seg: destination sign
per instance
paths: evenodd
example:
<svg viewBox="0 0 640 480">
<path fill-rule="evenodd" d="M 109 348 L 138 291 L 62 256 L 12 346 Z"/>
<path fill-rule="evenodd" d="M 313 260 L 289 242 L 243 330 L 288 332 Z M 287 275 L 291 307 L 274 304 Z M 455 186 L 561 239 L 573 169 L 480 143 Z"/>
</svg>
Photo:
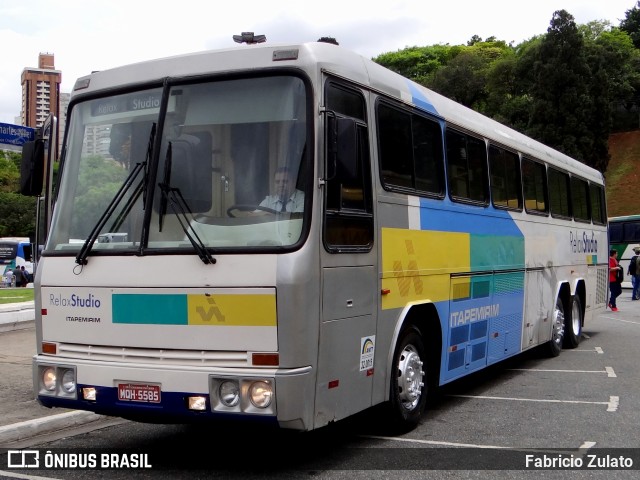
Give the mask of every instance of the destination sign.
<svg viewBox="0 0 640 480">
<path fill-rule="evenodd" d="M 162 94 L 159 92 L 144 92 L 123 96 L 112 97 L 94 101 L 91 106 L 91 112 L 93 116 L 98 116 L 140 111 L 159 110 Z"/>
</svg>

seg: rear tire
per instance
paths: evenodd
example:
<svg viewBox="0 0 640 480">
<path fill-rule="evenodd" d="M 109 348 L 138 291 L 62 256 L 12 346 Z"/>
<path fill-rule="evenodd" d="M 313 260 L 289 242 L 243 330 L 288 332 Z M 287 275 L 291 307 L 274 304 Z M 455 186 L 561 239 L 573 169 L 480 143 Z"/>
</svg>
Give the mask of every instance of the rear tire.
<svg viewBox="0 0 640 480">
<path fill-rule="evenodd" d="M 419 422 L 425 407 L 427 395 L 426 360 L 426 353 L 423 340 L 418 330 L 414 327 L 410 327 L 401 333 L 397 342 L 393 359 L 390 382 L 390 410 L 389 414 L 390 426 L 395 433 L 408 431 L 414 428 Z"/>
<path fill-rule="evenodd" d="M 564 306 L 561 298 L 556 298 L 556 304 L 553 311 L 552 320 L 552 327 L 551 338 L 544 346 L 544 353 L 549 357 L 556 357 L 560 354 L 564 340 L 566 319 L 565 320 Z"/>
<path fill-rule="evenodd" d="M 568 316 L 565 316 L 565 327 L 564 346 L 567 348 L 575 348 L 579 345 L 581 338 L 583 318 L 581 302 L 579 297 L 576 295 L 572 297 L 570 312 Z"/>
</svg>

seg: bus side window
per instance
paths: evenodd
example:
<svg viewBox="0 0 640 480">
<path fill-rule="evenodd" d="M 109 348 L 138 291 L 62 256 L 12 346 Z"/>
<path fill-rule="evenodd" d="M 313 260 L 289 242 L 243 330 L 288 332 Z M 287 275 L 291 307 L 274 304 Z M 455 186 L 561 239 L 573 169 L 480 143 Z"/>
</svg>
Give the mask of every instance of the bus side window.
<svg viewBox="0 0 640 480">
<path fill-rule="evenodd" d="M 329 115 L 326 122 L 327 134 L 325 206 L 325 223 L 324 242 L 327 250 L 335 252 L 350 251 L 368 251 L 373 243 L 373 217 L 368 136 L 366 125 L 354 118 L 336 117 Z M 336 110 L 341 109 L 359 117 L 364 117 L 364 101 L 360 95 L 354 91 L 338 87 L 330 83 L 327 89 L 328 105 L 331 110 L 333 100 Z"/>
<path fill-rule="evenodd" d="M 544 164 L 526 158 L 522 158 L 522 169 L 523 187 L 526 211 L 529 213 L 542 214 L 547 214 L 548 212 L 546 169 Z"/>
</svg>

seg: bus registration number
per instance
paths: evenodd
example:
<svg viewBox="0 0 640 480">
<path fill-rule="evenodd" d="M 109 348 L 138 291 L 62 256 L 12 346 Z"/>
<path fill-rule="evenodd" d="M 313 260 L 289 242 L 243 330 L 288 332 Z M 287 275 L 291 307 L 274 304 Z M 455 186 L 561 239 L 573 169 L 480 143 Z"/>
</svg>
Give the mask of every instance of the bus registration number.
<svg viewBox="0 0 640 480">
<path fill-rule="evenodd" d="M 160 385 L 128 383 L 118 383 L 117 387 L 118 389 L 118 399 L 121 401 L 128 401 L 152 403 L 160 403 L 161 397 Z"/>
</svg>

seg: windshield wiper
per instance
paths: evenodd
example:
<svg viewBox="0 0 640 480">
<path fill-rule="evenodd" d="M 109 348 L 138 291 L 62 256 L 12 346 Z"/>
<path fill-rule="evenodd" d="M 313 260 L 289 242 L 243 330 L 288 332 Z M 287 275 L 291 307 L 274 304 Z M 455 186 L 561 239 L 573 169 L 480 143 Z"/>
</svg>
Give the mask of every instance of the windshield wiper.
<svg viewBox="0 0 640 480">
<path fill-rule="evenodd" d="M 100 217 L 76 257 L 76 263 L 80 265 L 85 265 L 88 263 L 87 258 L 102 229 L 133 184 L 140 172 L 144 170 L 144 174 L 138 183 L 133 194 L 123 209 L 123 213 L 130 211 L 133 204 L 132 198 L 137 198 L 142 191 L 143 197 L 143 209 L 146 208 L 146 186 L 148 175 L 148 166 L 150 159 L 156 132 L 156 124 L 153 123 L 150 134 L 149 142 L 145 160 L 141 163 L 136 163 L 135 167 L 132 169 L 122 185 L 113 198 L 106 209 Z M 122 213 L 113 224 L 121 224 Z"/>
<path fill-rule="evenodd" d="M 164 217 L 166 213 L 167 207 L 168 196 L 163 189 L 163 185 L 169 188 L 171 175 L 172 163 L 172 142 L 169 140 L 165 160 L 163 179 L 162 183 L 159 184 L 162 192 L 160 203 L 159 216 L 159 232 L 162 232 L 163 223 Z"/>
<path fill-rule="evenodd" d="M 158 184 L 161 191 L 163 199 L 170 205 L 176 217 L 186 236 L 193 246 L 199 257 L 204 264 L 215 264 L 216 261 L 209 252 L 204 244 L 191 224 L 190 218 L 195 220 L 193 215 L 179 188 L 173 187 L 163 182 Z"/>
</svg>

